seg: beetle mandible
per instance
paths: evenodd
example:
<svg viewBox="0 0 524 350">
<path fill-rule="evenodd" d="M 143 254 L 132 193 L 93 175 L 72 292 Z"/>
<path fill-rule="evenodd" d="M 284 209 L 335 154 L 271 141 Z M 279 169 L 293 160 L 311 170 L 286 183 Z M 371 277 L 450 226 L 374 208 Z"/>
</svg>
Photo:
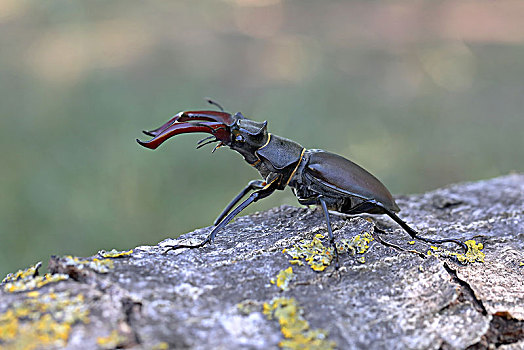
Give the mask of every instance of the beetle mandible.
<svg viewBox="0 0 524 350">
<path fill-rule="evenodd" d="M 373 175 L 358 165 L 339 155 L 318 149 L 307 149 L 296 142 L 267 132 L 267 121 L 257 122 L 246 118 L 240 113 L 232 114 L 225 112 L 219 104 L 213 101 L 207 101 L 219 107 L 221 111 L 205 110 L 180 112 L 159 128 L 143 132 L 153 138 L 148 141 L 136 141 L 141 145 L 150 149 L 155 149 L 168 139 L 179 134 L 202 132 L 212 134 L 198 142 L 198 148 L 210 143 L 218 142 L 213 151 L 222 146 L 227 146 L 241 154 L 247 163 L 256 168 L 264 180 L 253 180 L 229 203 L 215 221 L 213 230 L 201 243 L 194 245 L 170 245 L 166 251 L 184 248 L 196 248 L 201 247 L 213 241 L 217 233 L 238 214 L 250 204 L 268 196 L 277 190 L 284 190 L 286 186 L 291 187 L 300 204 L 321 206 L 324 214 L 330 243 L 334 250 L 338 268 L 338 253 L 336 248 L 328 210 L 332 210 L 346 214 L 386 214 L 397 223 L 414 239 L 437 244 L 448 242 L 455 243 L 467 250 L 464 243 L 456 239 L 433 239 L 422 237 L 395 214 L 400 210 L 388 189 Z M 235 207 L 237 203 L 251 191 L 249 197 Z"/>
</svg>

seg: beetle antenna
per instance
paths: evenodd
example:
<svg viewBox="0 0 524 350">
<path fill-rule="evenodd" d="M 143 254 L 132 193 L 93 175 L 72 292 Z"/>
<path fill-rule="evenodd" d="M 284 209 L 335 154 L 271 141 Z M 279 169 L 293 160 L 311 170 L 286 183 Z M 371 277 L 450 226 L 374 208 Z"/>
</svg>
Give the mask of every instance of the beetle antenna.
<svg viewBox="0 0 524 350">
<path fill-rule="evenodd" d="M 213 143 L 219 141 L 216 139 L 212 140 L 210 140 L 204 143 L 199 144 L 196 148 L 197 149 L 199 149 L 204 146 L 208 144 Z"/>
<path fill-rule="evenodd" d="M 208 98 L 206 98 L 206 100 L 208 103 L 217 107 L 223 112 L 224 112 L 224 108 L 217 102 L 212 99 Z"/>
<path fill-rule="evenodd" d="M 198 141 L 197 144 L 200 144 L 204 142 L 205 141 L 209 140 L 216 137 L 213 135 L 206 137 Z"/>
</svg>

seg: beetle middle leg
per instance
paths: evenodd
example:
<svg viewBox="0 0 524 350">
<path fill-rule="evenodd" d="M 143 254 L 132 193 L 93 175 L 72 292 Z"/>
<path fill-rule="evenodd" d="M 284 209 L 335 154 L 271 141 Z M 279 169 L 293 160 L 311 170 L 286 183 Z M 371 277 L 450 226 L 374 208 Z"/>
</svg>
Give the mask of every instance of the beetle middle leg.
<svg viewBox="0 0 524 350">
<path fill-rule="evenodd" d="M 332 231 L 329 214 L 327 206 L 325 200 L 321 197 L 318 198 L 318 199 L 322 207 L 325 217 L 327 226 L 329 241 L 334 250 L 335 264 L 335 269 L 339 270 L 339 261 L 338 252 Z"/>
</svg>

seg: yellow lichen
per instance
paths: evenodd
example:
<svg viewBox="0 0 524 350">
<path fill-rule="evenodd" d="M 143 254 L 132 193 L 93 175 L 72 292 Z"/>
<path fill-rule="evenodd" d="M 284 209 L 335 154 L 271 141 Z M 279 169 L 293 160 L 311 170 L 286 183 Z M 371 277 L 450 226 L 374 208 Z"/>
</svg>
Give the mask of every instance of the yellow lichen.
<svg viewBox="0 0 524 350">
<path fill-rule="evenodd" d="M 282 250 L 292 257 L 294 261 L 300 261 L 300 259 L 304 259 L 313 270 L 318 271 L 323 271 L 328 266 L 329 266 L 333 258 L 333 247 L 326 248 L 321 241 L 324 237 L 322 234 L 318 234 L 310 241 L 302 240 L 291 248 Z"/>
<path fill-rule="evenodd" d="M 8 274 L 2 281 L 3 288 L 5 292 L 18 292 L 31 290 L 42 287 L 47 284 L 68 279 L 70 276 L 63 274 L 51 274 L 47 273 L 43 276 L 38 276 L 38 270 L 42 263 L 40 262 L 24 270 L 20 270 L 15 273 Z"/>
<path fill-rule="evenodd" d="M 270 319 L 277 319 L 280 325 L 281 331 L 283 335 L 286 339 L 282 340 L 279 344 L 280 347 L 286 349 L 334 349 L 336 346 L 335 342 L 327 340 L 327 331 L 320 329 L 315 329 L 311 330 L 308 321 L 304 319 L 302 315 L 303 311 L 297 304 L 295 298 L 275 298 L 269 303 L 264 303 L 263 308 L 263 313 Z"/>
<path fill-rule="evenodd" d="M 341 253 L 347 252 L 353 255 L 357 253 L 360 254 L 364 254 L 369 248 L 369 243 L 374 240 L 371 234 L 366 232 L 355 236 L 349 240 L 343 238 L 338 245 L 337 243 L 337 248 L 340 254 Z"/>
<path fill-rule="evenodd" d="M 333 248 L 324 246 L 321 240 L 325 238 L 322 234 L 316 234 L 312 241 L 302 240 L 291 248 L 282 250 L 293 258 L 289 263 L 302 265 L 303 263 L 301 259 L 304 259 L 311 268 L 316 271 L 324 271 L 330 264 L 333 259 L 334 253 Z M 349 252 L 351 255 L 360 254 L 364 254 L 370 248 L 369 243 L 374 239 L 371 234 L 366 232 L 355 236 L 349 240 L 343 239 L 338 243 L 336 245 L 339 253 Z M 361 258 L 360 257 L 359 262 L 365 262 L 365 259 Z"/>
<path fill-rule="evenodd" d="M 169 348 L 169 344 L 166 342 L 161 342 L 153 346 L 152 350 L 168 350 Z"/>
<path fill-rule="evenodd" d="M 102 250 L 98 252 L 99 255 L 104 258 L 116 258 L 128 256 L 132 254 L 133 252 L 133 250 L 132 249 L 127 251 L 118 251 L 115 249 L 110 250 L 112 251 L 106 251 Z"/>
<path fill-rule="evenodd" d="M 97 344 L 103 349 L 115 349 L 117 348 L 123 343 L 127 340 L 127 338 L 119 333 L 117 330 L 113 330 L 108 336 L 104 337 L 97 337 Z"/>
<path fill-rule="evenodd" d="M 33 277 L 38 276 L 38 270 L 41 266 L 43 262 L 39 262 L 34 265 L 33 265 L 26 269 L 22 270 L 18 270 L 18 271 L 14 273 L 10 273 L 2 280 L 2 284 L 10 282 L 14 282 L 20 280 Z"/>
<path fill-rule="evenodd" d="M 62 348 L 66 346 L 72 326 L 78 322 L 88 323 L 89 309 L 84 303 L 84 297 L 80 294 L 73 296 L 68 292 L 43 294 L 38 299 L 34 294 L 28 298 L 13 304 L 5 313 L 0 315 L 0 348 L 13 349 Z"/>
<path fill-rule="evenodd" d="M 305 263 L 301 260 L 295 259 L 291 260 L 289 260 L 290 263 L 294 265 L 296 265 L 303 266 L 304 264 Z"/>
<path fill-rule="evenodd" d="M 286 269 L 280 271 L 277 276 L 275 281 L 273 278 L 270 282 L 273 284 L 275 284 L 284 291 L 290 290 L 289 289 L 289 285 L 290 281 L 294 279 L 294 277 L 295 277 L 291 266 Z"/>
<path fill-rule="evenodd" d="M 427 255 L 431 255 L 439 257 L 456 257 L 459 262 L 463 264 L 471 263 L 476 262 L 484 262 L 485 254 L 481 251 L 483 248 L 483 243 L 477 243 L 473 240 L 469 240 L 464 242 L 468 249 L 465 254 L 454 252 L 444 249 L 439 248 L 431 245 L 431 250 L 427 250 Z"/>
</svg>

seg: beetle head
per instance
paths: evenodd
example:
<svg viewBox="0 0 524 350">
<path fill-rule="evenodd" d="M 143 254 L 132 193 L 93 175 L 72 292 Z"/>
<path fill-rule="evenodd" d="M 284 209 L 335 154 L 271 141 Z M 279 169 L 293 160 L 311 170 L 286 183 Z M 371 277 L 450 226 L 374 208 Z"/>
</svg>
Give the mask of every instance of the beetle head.
<svg viewBox="0 0 524 350">
<path fill-rule="evenodd" d="M 231 128 L 231 142 L 229 145 L 230 148 L 242 154 L 247 162 L 252 163 L 256 162 L 258 158 L 255 154 L 256 151 L 267 143 L 268 139 L 267 125 L 267 121 L 262 122 L 258 122 L 243 118 L 236 120 L 234 125 Z"/>
<path fill-rule="evenodd" d="M 253 162 L 257 159 L 254 152 L 265 144 L 268 138 L 267 129 L 267 122 L 257 122 L 247 119 L 239 112 L 234 115 L 221 111 L 189 111 L 185 112 L 180 112 L 163 125 L 156 129 L 149 131 L 144 131 L 145 134 L 154 137 L 148 141 L 143 141 L 136 139 L 138 143 L 146 148 L 155 149 L 168 139 L 179 134 L 202 132 L 211 134 L 212 135 L 199 141 L 197 148 L 199 148 L 210 143 L 219 142 L 213 150 L 225 145 L 242 154 L 248 162 Z"/>
</svg>

